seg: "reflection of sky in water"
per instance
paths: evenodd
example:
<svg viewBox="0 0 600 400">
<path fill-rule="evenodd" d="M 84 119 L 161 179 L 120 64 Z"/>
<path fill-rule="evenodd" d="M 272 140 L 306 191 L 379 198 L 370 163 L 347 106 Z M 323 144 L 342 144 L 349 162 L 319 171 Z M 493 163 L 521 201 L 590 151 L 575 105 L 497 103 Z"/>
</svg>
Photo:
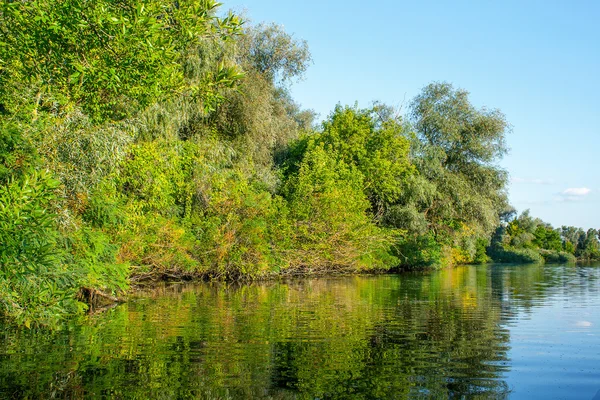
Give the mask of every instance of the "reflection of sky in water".
<svg viewBox="0 0 600 400">
<path fill-rule="evenodd" d="M 521 312 L 507 325 L 510 332 L 510 350 L 508 354 L 511 368 L 503 375 L 511 390 L 511 399 L 592 399 L 600 391 L 600 299 L 598 295 L 598 270 L 591 270 L 592 282 L 582 277 L 579 281 L 575 279 L 553 288 L 544 297 L 538 298 L 533 307 L 525 312 Z"/>
</svg>

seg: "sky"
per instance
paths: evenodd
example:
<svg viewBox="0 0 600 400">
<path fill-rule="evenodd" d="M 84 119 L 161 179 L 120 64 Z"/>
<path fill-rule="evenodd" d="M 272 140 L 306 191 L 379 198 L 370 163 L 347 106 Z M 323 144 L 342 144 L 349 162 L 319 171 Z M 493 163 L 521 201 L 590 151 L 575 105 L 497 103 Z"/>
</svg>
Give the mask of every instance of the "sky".
<svg viewBox="0 0 600 400">
<path fill-rule="evenodd" d="M 511 150 L 499 164 L 510 173 L 509 197 L 512 205 L 520 212 L 528 208 L 532 214 L 555 226 L 568 225 L 600 229 L 600 47 L 600 1 L 571 0 L 567 1 L 402 1 L 306 0 L 302 1 L 248 0 L 223 0 L 223 9 L 232 9 L 253 23 L 277 23 L 297 39 L 308 41 L 313 61 L 302 81 L 292 84 L 291 91 L 294 99 L 305 108 L 313 109 L 325 119 L 337 103 L 367 107 L 377 100 L 406 110 L 411 100 L 429 83 L 445 81 L 470 92 L 470 101 L 478 107 L 497 108 L 504 113 L 512 128 L 506 139 Z"/>
</svg>

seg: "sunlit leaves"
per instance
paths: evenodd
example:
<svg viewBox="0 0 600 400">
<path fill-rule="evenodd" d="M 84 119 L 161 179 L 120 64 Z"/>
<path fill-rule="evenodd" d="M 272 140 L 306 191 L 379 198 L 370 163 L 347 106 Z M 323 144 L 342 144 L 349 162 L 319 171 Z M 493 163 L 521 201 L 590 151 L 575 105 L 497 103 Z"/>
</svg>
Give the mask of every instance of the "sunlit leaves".
<svg viewBox="0 0 600 400">
<path fill-rule="evenodd" d="M 66 1 L 4 2 L 1 9 L 0 34 L 3 45 L 0 52 L 5 74 L 16 80 L 26 80 L 38 86 L 40 91 L 61 92 L 70 101 L 80 105 L 96 118 L 120 118 L 132 112 L 123 104 L 132 101 L 143 107 L 155 101 L 167 98 L 183 90 L 185 84 L 181 62 L 182 53 L 203 39 L 213 37 L 226 38 L 238 33 L 241 22 L 234 14 L 222 19 L 215 16 L 215 10 L 219 4 L 213 0 L 168 2 L 156 1 L 124 1 L 120 2 L 79 0 Z"/>
</svg>

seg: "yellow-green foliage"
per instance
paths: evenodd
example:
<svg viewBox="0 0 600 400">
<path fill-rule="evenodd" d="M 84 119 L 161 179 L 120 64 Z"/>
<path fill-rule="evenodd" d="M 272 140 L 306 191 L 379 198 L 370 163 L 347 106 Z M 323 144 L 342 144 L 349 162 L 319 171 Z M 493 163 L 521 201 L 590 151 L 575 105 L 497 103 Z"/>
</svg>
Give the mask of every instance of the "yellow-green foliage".
<svg viewBox="0 0 600 400">
<path fill-rule="evenodd" d="M 231 154 L 212 140 L 182 141 L 170 142 L 158 140 L 134 145 L 124 161 L 116 179 L 118 191 L 122 197 L 128 217 L 118 236 L 122 245 L 119 258 L 136 266 L 145 266 L 144 272 L 163 274 L 173 273 L 206 274 L 217 277 L 261 276 L 278 267 L 272 248 L 271 233 L 278 223 L 278 208 L 283 204 L 281 199 L 274 198 L 259 181 L 245 175 L 244 168 L 235 167 Z"/>
<path fill-rule="evenodd" d="M 63 232 L 62 239 L 62 248 L 64 248 L 64 264 L 70 266 L 72 270 L 77 270 L 80 275 L 79 286 L 86 288 L 99 289 L 106 293 L 117 294 L 123 293 L 129 286 L 128 280 L 130 271 L 128 263 L 120 263 L 117 259 L 117 253 L 120 246 L 104 232 L 99 229 L 83 225 L 77 229 L 67 232 Z"/>
<path fill-rule="evenodd" d="M 409 142 L 403 135 L 403 128 L 398 121 L 390 119 L 377 124 L 374 117 L 375 109 L 369 110 L 360 110 L 348 107 L 342 107 L 338 105 L 327 121 L 323 124 L 323 132 L 315 140 L 323 145 L 325 150 L 337 159 L 355 167 L 363 175 L 363 189 L 375 208 L 394 202 L 399 198 L 402 188 L 400 184 L 414 171 L 409 159 Z"/>
<path fill-rule="evenodd" d="M 191 273 L 198 272 L 200 264 L 191 256 L 195 243 L 194 238 L 182 224 L 191 212 L 194 185 L 192 180 L 193 168 L 199 160 L 198 147 L 190 142 L 169 142 L 162 140 L 151 142 L 144 142 L 132 145 L 114 179 L 117 194 L 124 205 L 125 212 L 124 223 L 116 232 L 121 247 L 118 258 L 123 262 L 128 262 L 135 266 L 144 266 L 154 273 L 161 274 L 167 271 Z"/>
<path fill-rule="evenodd" d="M 212 177 L 211 188 L 203 193 L 206 202 L 201 212 L 192 218 L 193 224 L 192 228 L 198 238 L 199 248 L 196 255 L 210 270 L 212 275 L 229 277 L 250 276 L 260 276 L 277 270 L 282 262 L 274 252 L 284 244 L 277 240 L 278 230 L 285 222 L 280 209 L 285 206 L 282 201 L 235 171 L 225 172 Z"/>
<path fill-rule="evenodd" d="M 388 252 L 393 241 L 391 235 L 375 225 L 373 220 L 366 212 L 369 208 L 370 204 L 363 190 L 363 178 L 356 168 L 336 159 L 327 153 L 323 145 L 310 141 L 307 150 L 296 174 L 290 178 L 286 185 L 285 192 L 289 202 L 290 216 L 294 229 L 292 234 L 294 247 L 290 249 L 287 259 L 291 269 L 300 268 L 310 270 L 355 270 L 392 267 L 396 261 Z"/>
<path fill-rule="evenodd" d="M 195 275 L 204 271 L 198 262 L 193 256 L 196 242 L 193 236 L 175 219 L 171 219 L 155 214 L 132 215 L 116 235 L 120 248 L 117 257 L 120 263 L 127 263 L 132 265 L 132 273 L 137 274 L 147 274 L 152 277 L 171 274 Z"/>
<path fill-rule="evenodd" d="M 127 200 L 127 206 L 130 211 L 135 214 L 155 213 L 165 216 L 181 216 L 185 213 L 191 199 L 189 199 L 191 170 L 195 155 L 193 143 L 159 141 L 147 142 L 133 145 L 123 162 L 116 179 L 117 188 Z"/>
<path fill-rule="evenodd" d="M 0 51 L 3 67 L 3 79 L 13 79 L 20 84 L 26 82 L 38 85 L 43 92 L 46 86 L 63 97 L 61 106 L 76 103 L 81 104 L 87 113 L 97 120 L 108 118 L 118 119 L 138 111 L 160 99 L 168 98 L 186 89 L 181 55 L 199 43 L 203 38 L 220 37 L 226 38 L 238 32 L 241 22 L 234 14 L 219 19 L 214 11 L 220 4 L 213 0 L 196 1 L 190 0 L 178 1 L 176 7 L 162 1 L 153 0 L 123 3 L 103 0 L 86 2 L 72 0 L 56 1 L 41 0 L 33 2 L 3 2 L 0 7 L 3 42 Z"/>
</svg>

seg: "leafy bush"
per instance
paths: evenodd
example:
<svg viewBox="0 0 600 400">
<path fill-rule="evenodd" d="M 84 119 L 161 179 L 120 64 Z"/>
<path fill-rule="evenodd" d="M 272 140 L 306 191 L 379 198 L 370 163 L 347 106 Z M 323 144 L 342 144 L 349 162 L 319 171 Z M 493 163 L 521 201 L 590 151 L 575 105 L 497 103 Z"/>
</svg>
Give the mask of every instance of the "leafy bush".
<svg viewBox="0 0 600 400">
<path fill-rule="evenodd" d="M 12 179 L 4 186 L 0 186 L 0 266 L 0 315 L 4 315 L 18 323 L 28 326 L 32 324 L 52 325 L 64 315 L 80 311 L 82 305 L 75 300 L 80 276 L 67 268 L 63 261 L 63 251 L 57 244 L 59 235 L 54 222 L 55 217 L 49 210 L 58 182 L 45 172 L 34 172 L 18 180 Z"/>
<path fill-rule="evenodd" d="M 179 142 L 156 141 L 132 145 L 128 155 L 123 161 L 116 180 L 117 189 L 127 200 L 127 206 L 130 211 L 136 214 L 156 213 L 166 217 L 178 217 L 184 215 L 189 204 L 191 193 L 191 168 L 195 158 L 196 147 L 191 143 Z"/>
<path fill-rule="evenodd" d="M 487 255 L 486 248 L 488 244 L 488 241 L 484 239 L 477 239 L 476 244 L 476 252 L 473 261 L 474 264 L 484 264 L 491 261 L 491 258 Z"/>
<path fill-rule="evenodd" d="M 135 279 L 152 278 L 171 275 L 175 277 L 198 274 L 203 272 L 198 261 L 193 256 L 196 242 L 194 236 L 174 219 L 150 214 L 146 215 L 132 215 L 117 235 L 117 239 L 120 246 L 116 261 L 121 264 L 130 264 Z"/>
<path fill-rule="evenodd" d="M 441 267 L 443 262 L 443 247 L 435 238 L 433 232 L 429 232 L 423 235 L 409 235 L 398 243 L 394 249 L 400 260 L 400 266 L 407 268 L 437 267 Z"/>
<path fill-rule="evenodd" d="M 537 250 L 524 248 L 516 248 L 508 247 L 506 248 L 496 248 L 490 252 L 491 257 L 495 262 L 506 263 L 543 263 L 544 259 Z"/>
<path fill-rule="evenodd" d="M 98 229 L 91 228 L 87 226 L 82 226 L 63 236 L 62 243 L 65 250 L 64 263 L 69 266 L 69 270 L 76 271 L 81 276 L 78 282 L 79 287 L 95 290 L 100 290 L 105 293 L 114 294 L 122 294 L 129 288 L 128 280 L 130 271 L 128 263 L 120 263 L 116 260 L 120 245 L 113 243 L 107 234 Z"/>
<path fill-rule="evenodd" d="M 210 184 L 203 182 L 205 205 L 201 211 L 192 217 L 192 228 L 198 240 L 198 247 L 195 254 L 203 266 L 207 268 L 212 276 L 233 278 L 242 277 L 258 277 L 278 270 L 283 260 L 274 252 L 277 247 L 280 253 L 285 244 L 286 220 L 284 203 L 280 198 L 274 197 L 257 183 L 251 182 L 238 171 L 230 170 L 212 176 Z"/>
<path fill-rule="evenodd" d="M 572 254 L 562 251 L 551 250 L 539 249 L 540 255 L 544 258 L 545 262 L 550 263 L 573 263 L 577 261 L 576 257 Z"/>
<path fill-rule="evenodd" d="M 289 203 L 290 217 L 293 222 L 293 247 L 286 258 L 291 269 L 333 270 L 338 269 L 354 270 L 388 268 L 394 265 L 397 261 L 389 252 L 394 238 L 390 232 L 376 226 L 366 211 L 370 208 L 370 204 L 363 190 L 362 174 L 354 167 L 332 157 L 321 144 L 310 145 L 299 167 L 298 172 L 287 181 L 284 193 Z"/>
<path fill-rule="evenodd" d="M 7 183 L 10 178 L 19 179 L 34 165 L 40 162 L 36 151 L 34 147 L 23 135 L 21 131 L 17 127 L 10 125 L 0 124 L 0 184 Z"/>
<path fill-rule="evenodd" d="M 59 263 L 60 257 L 56 244 L 58 233 L 54 225 L 54 216 L 48 209 L 51 201 L 55 199 L 54 191 L 58 186 L 58 182 L 45 172 L 37 173 L 33 172 L 22 180 L 11 179 L 6 186 L 0 186 L 0 241 L 2 245 L 0 252 L 0 262 L 3 274 L 16 276 L 33 272 L 47 272 Z"/>
</svg>

